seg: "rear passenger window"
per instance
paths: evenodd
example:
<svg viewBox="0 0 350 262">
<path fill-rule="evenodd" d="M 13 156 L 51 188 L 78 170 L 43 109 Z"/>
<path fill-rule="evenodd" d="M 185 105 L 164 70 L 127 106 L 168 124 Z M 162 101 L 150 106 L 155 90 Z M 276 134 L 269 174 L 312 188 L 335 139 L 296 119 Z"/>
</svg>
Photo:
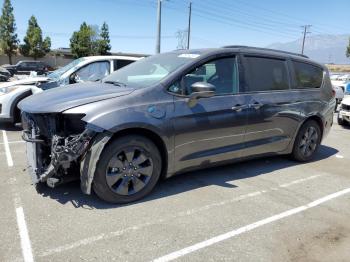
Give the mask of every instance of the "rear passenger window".
<svg viewBox="0 0 350 262">
<path fill-rule="evenodd" d="M 319 67 L 309 64 L 306 63 L 293 61 L 294 68 L 297 85 L 297 88 L 301 89 L 312 88 L 320 88 L 322 84 L 323 76 L 323 71 L 324 70 Z"/>
<path fill-rule="evenodd" d="M 285 60 L 269 58 L 259 57 L 246 56 L 245 58 L 246 64 L 246 77 L 249 85 L 246 91 L 249 92 L 265 91 L 278 90 L 284 90 L 289 89 L 289 81 L 286 61 Z"/>
</svg>

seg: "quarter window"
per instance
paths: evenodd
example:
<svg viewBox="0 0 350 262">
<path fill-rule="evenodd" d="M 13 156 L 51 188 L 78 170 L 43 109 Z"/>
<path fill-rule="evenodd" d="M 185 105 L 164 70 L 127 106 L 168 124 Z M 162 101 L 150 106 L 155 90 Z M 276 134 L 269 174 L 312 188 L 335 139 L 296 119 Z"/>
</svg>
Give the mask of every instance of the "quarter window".
<svg viewBox="0 0 350 262">
<path fill-rule="evenodd" d="M 119 69 L 134 62 L 133 60 L 115 59 L 117 60 L 113 60 L 114 64 L 114 71 Z"/>
<path fill-rule="evenodd" d="M 312 88 L 320 88 L 322 84 L 323 76 L 323 70 L 319 67 L 309 64 L 306 63 L 293 61 L 294 68 L 297 85 L 297 88 L 301 89 Z"/>
<path fill-rule="evenodd" d="M 246 77 L 248 81 L 249 86 L 247 88 L 247 92 L 269 91 L 278 90 L 284 90 L 289 89 L 289 81 L 286 61 L 281 59 L 258 57 L 246 56 L 245 58 L 246 64 Z"/>
<path fill-rule="evenodd" d="M 197 82 L 206 82 L 211 84 L 215 86 L 217 95 L 228 94 L 234 94 L 238 92 L 238 73 L 236 61 L 235 57 L 231 57 L 227 58 L 223 58 L 214 60 L 204 64 L 198 67 L 194 70 L 188 74 L 183 77 L 183 83 L 187 94 L 191 94 L 192 90 L 191 86 Z"/>
</svg>

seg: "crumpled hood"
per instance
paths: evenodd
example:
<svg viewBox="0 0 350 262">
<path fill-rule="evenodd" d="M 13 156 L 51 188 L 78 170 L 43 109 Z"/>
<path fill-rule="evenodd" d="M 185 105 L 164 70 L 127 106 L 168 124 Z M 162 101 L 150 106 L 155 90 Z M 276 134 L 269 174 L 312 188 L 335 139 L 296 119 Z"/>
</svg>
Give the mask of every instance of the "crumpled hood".
<svg viewBox="0 0 350 262">
<path fill-rule="evenodd" d="M 18 106 L 21 110 L 30 113 L 55 113 L 62 112 L 71 108 L 94 102 L 130 94 L 135 89 L 124 87 L 119 87 L 109 84 L 94 82 L 92 83 L 75 84 L 51 89 L 29 97 L 21 101 Z"/>
<path fill-rule="evenodd" d="M 26 78 L 14 81 L 2 83 L 0 84 L 0 88 L 14 86 L 19 85 L 34 84 L 40 82 L 45 82 L 49 80 L 49 78 L 47 77 L 30 77 Z"/>
</svg>

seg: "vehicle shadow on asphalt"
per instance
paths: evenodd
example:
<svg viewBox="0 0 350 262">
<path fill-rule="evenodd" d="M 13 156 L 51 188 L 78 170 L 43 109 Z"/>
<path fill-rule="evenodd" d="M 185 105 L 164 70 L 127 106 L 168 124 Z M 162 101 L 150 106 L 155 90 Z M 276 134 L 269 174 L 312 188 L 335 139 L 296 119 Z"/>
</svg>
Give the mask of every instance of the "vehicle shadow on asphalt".
<svg viewBox="0 0 350 262">
<path fill-rule="evenodd" d="M 203 170 L 181 174 L 159 182 L 154 191 L 148 196 L 141 200 L 125 205 L 117 205 L 107 203 L 101 200 L 95 195 L 86 195 L 81 192 L 79 181 L 68 183 L 53 189 L 43 185 L 37 186 L 37 192 L 43 196 L 53 199 L 62 204 L 71 203 L 75 208 L 98 209 L 121 208 L 127 206 L 150 201 L 175 195 L 200 188 L 214 185 L 222 187 L 234 188 L 238 187 L 231 182 L 252 177 L 259 176 L 278 170 L 303 164 L 291 160 L 286 156 L 275 156 L 242 162 L 214 168 L 210 168 Z M 321 145 L 318 153 L 312 162 L 316 162 L 330 157 L 338 153 L 338 150 L 324 145 Z"/>
<path fill-rule="evenodd" d="M 0 123 L 0 130 L 11 131 L 20 131 L 23 129 L 20 126 L 9 123 Z"/>
</svg>

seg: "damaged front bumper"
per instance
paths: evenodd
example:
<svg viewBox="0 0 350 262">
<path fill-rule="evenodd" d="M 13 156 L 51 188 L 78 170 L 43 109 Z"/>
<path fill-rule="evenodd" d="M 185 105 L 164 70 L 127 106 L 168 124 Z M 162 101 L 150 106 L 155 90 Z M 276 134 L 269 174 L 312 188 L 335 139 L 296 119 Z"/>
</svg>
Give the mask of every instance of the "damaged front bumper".
<svg viewBox="0 0 350 262">
<path fill-rule="evenodd" d="M 31 115 L 24 113 L 22 115 L 22 122 L 24 130 L 22 138 L 26 141 L 26 150 L 28 166 L 28 171 L 32 179 L 32 183 L 36 184 L 40 182 L 46 182 L 49 186 L 53 187 L 73 178 L 79 178 L 80 168 L 80 164 L 84 159 L 90 148 L 96 135 L 102 131 L 87 125 L 82 125 L 76 119 L 73 121 L 65 119 L 63 115 Z M 94 176 L 87 170 L 84 176 L 86 180 L 90 176 Z M 77 122 L 80 126 L 76 128 Z M 69 125 L 75 125 L 73 128 Z"/>
</svg>

